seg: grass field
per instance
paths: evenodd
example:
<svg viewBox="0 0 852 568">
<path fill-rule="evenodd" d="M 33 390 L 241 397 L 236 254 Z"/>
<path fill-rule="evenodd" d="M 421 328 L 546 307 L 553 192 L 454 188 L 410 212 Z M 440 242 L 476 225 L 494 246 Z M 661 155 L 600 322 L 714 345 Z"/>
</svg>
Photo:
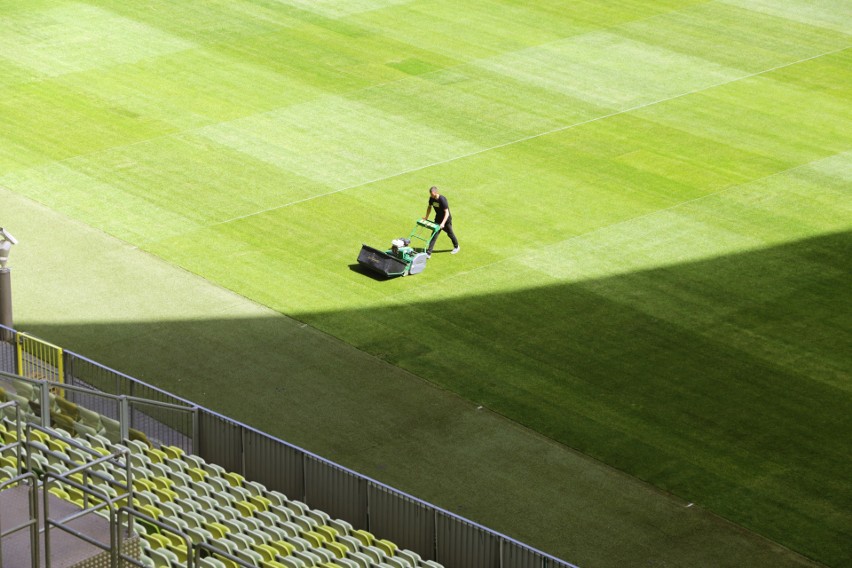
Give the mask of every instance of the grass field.
<svg viewBox="0 0 852 568">
<path fill-rule="evenodd" d="M 238 372 L 268 372 L 266 383 L 322 405 L 301 415 L 365 417 L 365 408 L 312 388 L 318 375 L 396 400 L 375 383 L 376 373 L 415 388 L 417 377 L 823 564 L 852 564 L 852 450 L 849 281 L 852 207 L 852 5 L 828 1 L 626 1 L 618 2 L 403 1 L 43 2 L 0 4 L 0 197 L 0 223 L 12 229 L 28 223 L 20 198 L 40 204 L 39 215 L 91 240 L 102 232 L 124 243 L 109 254 L 167 262 L 210 283 L 257 303 L 245 303 L 221 289 L 197 300 L 191 290 L 157 299 L 176 311 L 173 320 L 145 302 L 145 291 L 121 287 L 133 277 L 102 266 L 94 290 L 80 280 L 49 282 L 54 294 L 76 298 L 60 304 L 16 290 L 17 318 L 121 367 L 287 437 L 268 414 L 258 418 L 228 390 L 209 393 L 193 381 L 217 372 L 205 362 L 185 363 L 187 344 L 174 354 L 158 335 L 214 341 L 221 336 L 249 336 Z M 445 236 L 424 274 L 386 282 L 352 269 L 361 242 L 381 246 L 406 232 L 425 208 L 427 188 L 435 183 L 449 196 L 463 252 L 450 257 Z M 573 540 L 579 526 L 513 527 L 510 512 L 496 503 L 482 517 L 552 553 L 589 565 L 654 564 L 655 550 L 632 556 L 597 546 L 599 555 Z M 690 552 L 662 537 L 669 564 L 758 565 L 708 539 Z M 592 536 L 597 526 L 624 522 L 591 512 L 591 506 L 570 516 Z M 116 337 L 163 349 L 165 356 L 144 363 Z M 635 522 L 631 539 L 658 542 L 659 528 Z M 406 456 L 384 456 L 392 480 L 405 478 Z M 15 269 L 50 278 L 33 251 Z M 299 325 L 266 322 L 277 312 L 310 326 L 310 338 L 298 334 Z M 551 496 L 560 483 L 543 475 L 529 491 Z M 325 442 L 346 463 L 359 463 L 358 452 Z M 334 346 L 333 369 L 321 361 L 333 337 L 357 349 Z M 445 435 L 437 421 L 420 443 L 430 448 Z M 487 436 L 464 453 L 471 459 L 490 453 Z M 43 227 L 45 246 L 68 238 Z M 298 442 L 310 446 L 310 436 L 293 425 Z M 182 385 L 161 378 L 180 368 Z M 431 410 L 455 408 L 450 396 Z M 430 479 L 411 485 L 429 494 Z M 556 508 L 571 510 L 570 492 Z"/>
</svg>

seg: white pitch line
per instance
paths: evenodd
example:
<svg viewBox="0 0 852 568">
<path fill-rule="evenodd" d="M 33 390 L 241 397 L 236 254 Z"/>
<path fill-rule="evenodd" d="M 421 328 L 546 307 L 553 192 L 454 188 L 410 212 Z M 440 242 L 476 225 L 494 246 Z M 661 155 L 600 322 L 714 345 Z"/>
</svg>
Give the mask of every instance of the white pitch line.
<svg viewBox="0 0 852 568">
<path fill-rule="evenodd" d="M 803 63 L 847 50 L 847 46 L 757 72 L 682 93 L 597 117 L 524 137 L 487 148 L 420 166 L 339 189 L 290 202 L 266 209 L 207 225 L 207 228 L 242 220 L 313 200 L 333 195 L 422 170 L 478 155 L 553 134 L 632 112 L 726 85 Z"/>
</svg>

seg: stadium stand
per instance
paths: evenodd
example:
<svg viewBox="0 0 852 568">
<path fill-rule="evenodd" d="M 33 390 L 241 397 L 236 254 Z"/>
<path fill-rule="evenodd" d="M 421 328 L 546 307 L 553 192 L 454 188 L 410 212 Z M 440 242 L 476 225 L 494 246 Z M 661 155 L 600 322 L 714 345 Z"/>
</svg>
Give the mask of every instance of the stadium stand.
<svg viewBox="0 0 852 568">
<path fill-rule="evenodd" d="M 66 562 L 50 565 L 82 568 L 106 566 L 246 568 L 422 568 L 556 568 L 573 566 L 276 439 L 69 352 L 47 356 L 36 338 L 14 339 L 14 330 L 0 326 L 12 339 L 0 343 L 0 567 L 26 565 L 7 558 L 8 550 L 30 550 L 36 566 L 38 546 L 23 546 L 26 531 L 41 531 L 43 540 L 67 545 Z M 64 371 L 57 374 L 49 362 L 61 360 Z M 37 502 L 45 510 L 40 518 L 31 511 Z M 22 512 L 17 518 L 9 503 L 17 502 Z M 33 369 L 32 377 L 19 374 L 18 369 Z M 39 348 L 28 354 L 27 346 L 35 344 Z"/>
<path fill-rule="evenodd" d="M 201 566 L 232 567 L 242 566 L 348 568 L 408 568 L 441 566 L 397 545 L 347 523 L 242 476 L 190 454 L 177 447 L 165 445 L 158 447 L 143 439 L 127 439 L 122 442 L 105 437 L 101 414 L 66 402 L 59 396 L 50 396 L 57 412 L 75 418 L 73 431 L 58 425 L 46 429 L 26 423 L 29 402 L 33 400 L 30 385 L 17 381 L 15 393 L 4 393 L 12 412 L 22 412 L 23 420 L 12 420 L 7 412 L 0 427 L 4 439 L 14 445 L 4 447 L 2 462 L 3 480 L 10 480 L 23 471 L 33 471 L 48 488 L 49 493 L 84 510 L 112 498 L 117 506 L 126 504 L 138 514 L 135 530 L 142 536 L 142 564 L 160 568 L 186 565 L 189 556 L 199 557 Z M 15 451 L 19 431 L 25 433 L 20 441 L 25 459 L 21 462 Z M 85 465 L 96 465 L 92 473 L 84 475 Z M 196 546 L 203 543 L 210 546 L 195 554 Z M 108 518 L 109 513 L 102 508 L 94 512 Z M 100 493 L 100 497 L 91 496 L 84 488 Z M 66 477 L 76 484 L 63 483 Z"/>
</svg>

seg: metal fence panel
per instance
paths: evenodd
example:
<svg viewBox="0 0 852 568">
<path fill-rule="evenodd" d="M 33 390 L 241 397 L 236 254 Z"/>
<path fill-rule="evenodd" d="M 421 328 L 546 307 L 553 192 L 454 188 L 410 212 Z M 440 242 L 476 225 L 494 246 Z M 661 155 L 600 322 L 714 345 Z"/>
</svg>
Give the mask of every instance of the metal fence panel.
<svg viewBox="0 0 852 568">
<path fill-rule="evenodd" d="M 16 332 L 10 328 L 0 325 L 0 371 L 14 374 L 16 371 Z"/>
<path fill-rule="evenodd" d="M 481 528 L 444 513 L 437 512 L 437 556 L 436 560 L 447 568 L 500 568 L 500 540 L 497 535 L 486 531 Z"/>
<path fill-rule="evenodd" d="M 399 546 L 417 552 L 423 559 L 435 560 L 435 511 L 414 499 L 374 483 L 370 483 L 368 489 L 370 517 L 370 530 L 376 535 L 394 542 Z"/>
<path fill-rule="evenodd" d="M 238 423 L 231 421 L 211 412 L 200 409 L 198 422 L 199 424 L 198 455 L 208 462 L 217 464 L 229 471 L 241 473 L 244 471 L 243 462 L 243 451 L 242 436 L 244 427 Z"/>
<path fill-rule="evenodd" d="M 66 351 L 65 358 L 66 384 L 84 387 L 116 395 L 130 395 L 133 382 L 122 375 L 104 366 Z"/>
<path fill-rule="evenodd" d="M 334 517 L 347 521 L 356 528 L 369 529 L 366 479 L 310 455 L 305 455 L 305 493 L 304 500 L 310 507 L 322 510 Z"/>
<path fill-rule="evenodd" d="M 504 541 L 501 546 L 502 568 L 545 568 L 550 566 L 548 559 L 537 553 L 527 548 L 510 541 Z"/>
<path fill-rule="evenodd" d="M 304 452 L 292 447 L 266 435 L 248 430 L 245 434 L 245 477 L 263 484 L 269 489 L 278 491 L 293 499 L 303 500 L 305 491 L 304 472 Z"/>
<path fill-rule="evenodd" d="M 130 428 L 145 433 L 154 443 L 176 446 L 188 453 L 196 453 L 193 443 L 194 421 L 194 414 L 195 410 L 187 407 L 177 408 L 170 406 L 166 407 L 159 404 L 152 404 L 145 401 L 131 400 L 129 404 L 130 408 Z"/>
</svg>

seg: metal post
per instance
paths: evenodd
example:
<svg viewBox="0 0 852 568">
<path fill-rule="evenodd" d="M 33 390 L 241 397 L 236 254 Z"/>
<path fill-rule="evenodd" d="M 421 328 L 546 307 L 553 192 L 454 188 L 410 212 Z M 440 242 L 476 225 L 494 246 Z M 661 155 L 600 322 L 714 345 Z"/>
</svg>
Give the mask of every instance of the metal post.
<svg viewBox="0 0 852 568">
<path fill-rule="evenodd" d="M 0 268 L 0 324 L 8 328 L 13 328 L 12 300 L 11 283 L 11 273 L 9 268 Z"/>
</svg>

